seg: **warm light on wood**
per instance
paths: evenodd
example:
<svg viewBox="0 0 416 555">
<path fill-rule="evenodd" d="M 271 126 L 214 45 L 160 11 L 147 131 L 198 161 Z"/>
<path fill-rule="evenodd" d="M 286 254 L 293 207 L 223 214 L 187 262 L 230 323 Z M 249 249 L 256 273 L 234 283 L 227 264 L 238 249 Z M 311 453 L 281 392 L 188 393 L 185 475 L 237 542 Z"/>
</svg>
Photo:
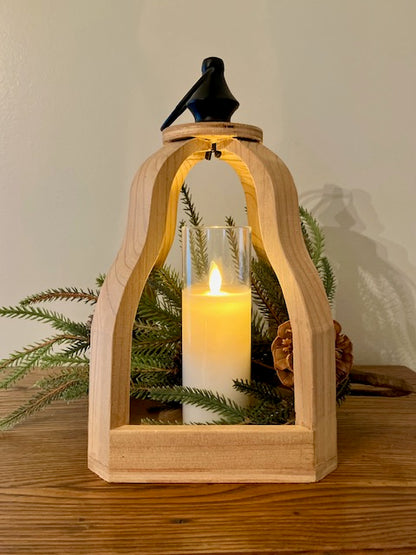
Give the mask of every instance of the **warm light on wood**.
<svg viewBox="0 0 416 555">
<path fill-rule="evenodd" d="M 260 143 L 259 129 L 239 124 L 208 123 L 177 126 L 164 130 L 165 145 L 142 165 L 132 184 L 127 229 L 121 249 L 103 285 L 95 313 L 91 336 L 89 435 L 89 467 L 106 480 L 137 482 L 211 481 L 215 482 L 298 481 L 317 481 L 334 469 L 337 463 L 336 438 L 335 364 L 333 320 L 321 281 L 305 247 L 300 224 L 296 189 L 289 171 L 279 157 Z M 164 262 L 174 237 L 177 205 L 180 188 L 189 170 L 203 158 L 214 142 L 222 154 L 221 159 L 232 166 L 240 178 L 246 197 L 248 222 L 252 229 L 253 244 L 260 256 L 266 256 L 278 276 L 287 305 L 293 331 L 296 426 L 129 426 L 129 404 L 131 333 L 137 304 L 150 271 Z"/>
</svg>

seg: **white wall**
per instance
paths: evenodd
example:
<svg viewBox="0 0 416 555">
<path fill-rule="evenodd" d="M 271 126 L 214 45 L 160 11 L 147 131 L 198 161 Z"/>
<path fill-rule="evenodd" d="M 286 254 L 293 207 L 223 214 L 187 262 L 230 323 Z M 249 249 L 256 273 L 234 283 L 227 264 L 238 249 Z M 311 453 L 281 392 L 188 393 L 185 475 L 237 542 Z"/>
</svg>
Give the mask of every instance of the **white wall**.
<svg viewBox="0 0 416 555">
<path fill-rule="evenodd" d="M 124 229 L 129 187 L 133 174 L 146 157 L 160 147 L 159 125 L 198 77 L 202 58 L 216 54 L 225 60 L 227 82 L 242 105 L 232 120 L 262 126 L 265 144 L 280 155 L 294 174 L 302 205 L 312 209 L 326 230 L 328 255 L 335 266 L 339 282 L 335 315 L 354 342 L 357 363 L 398 363 L 416 367 L 416 249 L 414 228 L 416 127 L 416 35 L 414 31 L 416 4 L 413 0 L 216 0 L 205 1 L 175 0 L 0 0 L 0 286 L 0 305 L 13 304 L 30 293 L 50 287 L 69 285 L 93 286 L 96 274 L 107 271 L 119 246 Z M 244 218 L 242 195 L 236 179 L 225 165 L 202 163 L 193 171 L 188 180 L 208 223 L 214 223 L 213 199 L 218 202 L 221 223 L 224 215 L 235 214 L 240 222 Z M 41 325 L 0 319 L 0 356 L 49 333 Z M 68 304 L 62 308 L 75 315 Z M 191 121 L 188 114 L 180 122 Z"/>
</svg>

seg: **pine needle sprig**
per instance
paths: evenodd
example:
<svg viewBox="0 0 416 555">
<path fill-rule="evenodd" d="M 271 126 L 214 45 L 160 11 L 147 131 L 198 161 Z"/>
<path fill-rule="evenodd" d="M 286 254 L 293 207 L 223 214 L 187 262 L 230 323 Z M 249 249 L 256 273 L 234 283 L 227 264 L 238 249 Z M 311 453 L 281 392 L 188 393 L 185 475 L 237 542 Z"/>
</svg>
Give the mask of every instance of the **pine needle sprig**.
<svg viewBox="0 0 416 555">
<path fill-rule="evenodd" d="M 273 320 L 276 322 L 280 321 L 277 310 L 273 302 L 270 298 L 267 291 L 263 287 L 261 282 L 252 272 L 252 277 L 251 284 L 253 299 L 261 313 L 269 320 Z"/>
<path fill-rule="evenodd" d="M 324 287 L 326 295 L 328 299 L 329 304 L 332 306 L 335 297 L 336 287 L 336 280 L 334 272 L 331 266 L 327 257 L 322 257 L 317 265 L 317 269 Z"/>
<path fill-rule="evenodd" d="M 262 400 L 247 409 L 247 424 L 256 425 L 277 425 L 294 424 L 295 420 L 294 408 L 292 403 L 287 400 L 283 400 L 278 404 Z"/>
<path fill-rule="evenodd" d="M 234 266 L 234 270 L 236 274 L 240 280 L 245 275 L 244 268 L 240 268 L 240 261 L 239 246 L 238 242 L 234 228 L 235 222 L 233 218 L 229 216 L 225 220 L 228 227 L 226 230 L 227 237 L 231 254 L 232 259 Z"/>
<path fill-rule="evenodd" d="M 88 393 L 89 371 L 88 364 L 82 363 L 75 366 L 65 368 L 61 371 L 44 377 L 37 381 L 35 385 L 45 391 L 54 391 L 60 388 L 60 399 L 68 401 L 78 398 L 87 394 Z"/>
<path fill-rule="evenodd" d="M 153 372 L 158 373 L 162 372 L 169 373 L 176 373 L 180 370 L 178 366 L 172 358 L 170 351 L 164 358 L 159 352 L 155 355 L 144 353 L 132 353 L 131 370 L 131 378 L 133 382 L 142 372 Z"/>
<path fill-rule="evenodd" d="M 149 399 L 149 390 L 158 387 L 171 387 L 177 385 L 177 381 L 176 370 L 164 369 L 156 368 L 158 369 L 152 369 L 142 370 L 136 374 L 131 383 L 130 392 L 130 396 L 137 399 Z"/>
<path fill-rule="evenodd" d="M 88 332 L 86 324 L 79 322 L 73 322 L 68 318 L 56 312 L 37 307 L 17 305 L 18 306 L 2 307 L 0 309 L 0 316 L 4 316 L 21 319 L 36 320 L 45 323 L 49 323 L 54 329 L 76 335 L 81 335 L 85 336 Z"/>
<path fill-rule="evenodd" d="M 169 266 L 165 265 L 153 271 L 149 278 L 148 283 L 152 289 L 159 297 L 163 306 L 172 312 L 180 316 L 182 300 L 182 283 L 178 272 Z"/>
<path fill-rule="evenodd" d="M 251 332 L 252 342 L 257 343 L 262 343 L 265 341 L 269 341 L 267 333 L 267 324 L 263 315 L 256 310 L 252 310 L 251 327 Z"/>
<path fill-rule="evenodd" d="M 233 380 L 233 388 L 240 392 L 251 396 L 256 399 L 269 402 L 275 404 L 279 404 L 283 400 L 282 395 L 278 388 L 266 383 L 254 381 L 255 380 Z"/>
<path fill-rule="evenodd" d="M 323 254 L 324 245 L 325 243 L 323 234 L 317 221 L 307 209 L 301 206 L 300 205 L 299 211 L 304 232 L 304 240 L 306 230 L 306 238 L 305 243 L 311 258 L 316 267 Z"/>
<path fill-rule="evenodd" d="M 44 302 L 63 301 L 72 301 L 81 302 L 94 305 L 97 301 L 99 292 L 89 289 L 84 290 L 74 287 L 67 287 L 65 288 L 51 289 L 31 295 L 23 299 L 20 303 L 20 305 L 25 306 Z"/>
<path fill-rule="evenodd" d="M 310 256 L 318 272 L 324 287 L 329 303 L 332 304 L 335 296 L 336 284 L 335 274 L 330 264 L 328 259 L 324 254 L 325 241 L 324 234 L 317 221 L 308 210 L 300 206 L 299 209 L 304 240 Z"/>
<path fill-rule="evenodd" d="M 96 281 L 96 285 L 100 290 L 103 285 L 107 274 L 101 273 L 97 276 Z"/>
<path fill-rule="evenodd" d="M 62 385 L 54 390 L 49 391 L 41 390 L 28 401 L 4 417 L 0 419 L 0 430 L 5 431 L 11 429 L 24 420 L 43 409 L 53 402 L 59 399 L 62 392 L 66 386 Z"/>
<path fill-rule="evenodd" d="M 182 219 L 179 221 L 178 228 L 178 232 L 177 230 L 178 236 L 179 246 L 182 251 L 183 229 L 183 228 L 186 224 L 186 220 Z"/>
<path fill-rule="evenodd" d="M 236 225 L 235 221 L 232 217 L 228 216 L 225 220 L 227 227 L 226 232 L 235 272 L 240 282 L 244 282 L 244 278 L 248 273 L 250 259 L 245 256 L 241 257 L 241 253 L 238 239 L 235 230 L 233 229 Z"/>
<path fill-rule="evenodd" d="M 273 367 L 272 356 L 270 347 L 271 343 L 270 331 L 267 323 L 263 315 L 254 308 L 252 311 L 251 332 L 251 367 L 252 379 L 255 379 L 259 374 L 265 377 L 266 373 L 268 380 L 270 375 L 275 376 L 276 374 Z"/>
<path fill-rule="evenodd" d="M 202 217 L 197 210 L 195 205 L 192 199 L 192 195 L 191 195 L 189 186 L 184 183 L 181 189 L 181 200 L 183 205 L 184 211 L 188 217 L 189 222 L 192 226 L 196 227 L 200 227 L 203 223 Z"/>
<path fill-rule="evenodd" d="M 252 425 L 275 424 L 279 425 L 294 422 L 293 404 L 290 399 L 282 399 L 265 388 L 264 392 L 268 391 L 269 397 L 265 399 L 261 397 L 260 386 L 246 389 L 245 393 L 256 396 L 260 399 L 257 403 L 246 408 L 239 405 L 234 401 L 220 394 L 204 389 L 178 386 L 149 388 L 146 393 L 146 398 L 165 403 L 171 403 L 190 404 L 210 411 L 221 416 L 207 424 L 241 424 Z M 241 389 L 245 389 L 241 383 Z"/>
<path fill-rule="evenodd" d="M 251 276 L 252 294 L 253 300 L 259 310 L 266 319 L 269 327 L 269 334 L 275 336 L 277 328 L 281 323 L 288 319 L 288 314 L 282 291 L 278 279 L 269 263 L 261 259 L 253 259 L 251 267 Z"/>
<path fill-rule="evenodd" d="M 234 388 L 238 391 L 249 396 L 257 401 L 247 408 L 247 423 L 260 425 L 271 424 L 279 425 L 288 423 L 294 420 L 294 400 L 292 391 L 283 391 L 279 388 L 267 383 L 259 382 L 252 380 L 233 380 Z"/>
<path fill-rule="evenodd" d="M 196 209 L 188 186 L 184 184 L 181 190 L 181 198 L 185 213 L 188 217 L 190 224 L 196 228 L 195 233 L 190 236 L 190 249 L 192 260 L 198 280 L 203 277 L 208 273 L 208 249 L 206 236 L 204 232 L 201 228 L 203 221 L 201 216 Z"/>
<path fill-rule="evenodd" d="M 24 362 L 8 367 L 4 367 L 2 371 L 8 374 L 0 381 L 0 389 L 6 389 L 20 380 L 34 369 L 38 365 L 45 355 L 47 355 L 52 349 L 54 342 L 46 341 L 42 345 L 38 345 L 36 349 L 26 356 Z"/>
<path fill-rule="evenodd" d="M 58 354 L 50 354 L 56 346 L 67 343 L 71 346 L 77 336 L 65 335 L 58 335 L 44 340 L 28 346 L 20 351 L 16 351 L 6 358 L 0 361 L 0 371 L 7 375 L 0 381 L 0 388 L 6 389 L 24 377 L 38 367 L 50 367 L 56 364 L 63 364 L 58 361 Z"/>
<path fill-rule="evenodd" d="M 152 326 L 147 325 L 142 327 L 137 323 L 136 330 L 136 335 L 133 339 L 132 344 L 132 361 L 136 366 L 142 357 L 174 357 L 179 350 L 180 353 L 181 335 L 176 329 L 170 330 L 164 329 L 156 325 Z"/>
<path fill-rule="evenodd" d="M 90 346 L 89 337 L 74 337 L 71 343 L 67 346 L 63 348 L 62 353 L 65 356 L 71 357 L 72 356 L 80 356 L 88 352 Z"/>
<path fill-rule="evenodd" d="M 304 221 L 301 218 L 301 228 L 304 242 L 308 252 L 310 256 L 313 251 L 313 246 L 310 238 L 308 232 L 307 228 Z"/>
<path fill-rule="evenodd" d="M 48 355 L 43 357 L 38 367 L 41 368 L 66 367 L 64 368 L 84 366 L 88 367 L 90 361 L 88 357 L 86 356 L 69 355 L 63 352 L 61 353 L 56 353 Z"/>
<path fill-rule="evenodd" d="M 181 327 L 181 314 L 176 309 L 172 310 L 170 304 L 167 306 L 162 306 L 162 301 L 157 296 L 153 299 L 148 296 L 146 296 L 141 299 L 137 312 L 137 321 L 143 321 L 146 323 L 151 322 L 159 325 L 157 327 L 172 327 L 176 329 Z"/>
<path fill-rule="evenodd" d="M 154 418 L 147 417 L 145 418 L 141 418 L 140 423 L 144 425 L 180 425 L 181 423 L 180 421 L 176 420 L 162 420 Z"/>
<path fill-rule="evenodd" d="M 350 393 L 351 391 L 351 382 L 349 376 L 347 376 L 344 380 L 337 385 L 336 397 L 338 406 L 342 404 L 342 403 Z"/>
<path fill-rule="evenodd" d="M 45 408 L 54 401 L 61 399 L 68 400 L 77 399 L 87 394 L 88 384 L 88 366 L 83 368 L 79 368 L 73 373 L 63 373 L 46 378 L 37 384 L 41 389 L 28 401 L 7 415 L 0 419 L 0 430 L 7 430 L 12 428 L 23 420 Z"/>
<path fill-rule="evenodd" d="M 181 338 L 177 336 L 175 337 L 162 337 L 158 339 L 154 338 L 149 338 L 147 341 L 143 340 L 132 347 L 132 358 L 133 364 L 137 367 L 141 365 L 140 360 L 142 357 L 155 356 L 162 356 L 167 353 L 171 356 L 175 356 L 178 344 Z"/>
<path fill-rule="evenodd" d="M 243 423 L 246 418 L 246 412 L 244 408 L 240 406 L 234 401 L 220 394 L 204 389 L 179 386 L 171 387 L 153 388 L 148 391 L 149 398 L 157 401 L 166 402 L 177 402 L 183 404 L 185 403 L 212 411 L 226 418 L 229 424 Z"/>
<path fill-rule="evenodd" d="M 28 359 L 31 360 L 34 354 L 40 351 L 44 353 L 44 349 L 52 348 L 55 345 L 65 342 L 70 344 L 79 337 L 65 334 L 63 335 L 59 335 L 48 338 L 36 343 L 27 346 L 20 350 L 14 352 L 6 358 L 0 361 L 0 372 L 11 367 L 25 363 Z"/>
</svg>

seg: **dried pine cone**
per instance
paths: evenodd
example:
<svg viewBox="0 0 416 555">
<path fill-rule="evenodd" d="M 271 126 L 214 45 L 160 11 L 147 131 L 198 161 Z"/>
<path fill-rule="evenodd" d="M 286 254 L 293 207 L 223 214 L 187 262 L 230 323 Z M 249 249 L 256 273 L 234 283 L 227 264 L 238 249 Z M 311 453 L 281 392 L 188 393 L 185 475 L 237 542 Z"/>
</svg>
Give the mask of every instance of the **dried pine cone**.
<svg viewBox="0 0 416 555">
<path fill-rule="evenodd" d="M 293 370 L 293 354 L 292 331 L 290 321 L 286 321 L 278 327 L 278 331 L 277 336 L 274 340 L 271 347 L 274 363 L 274 367 L 282 384 L 289 387 L 293 387 L 294 383 Z M 352 344 L 349 338 L 345 335 L 341 333 L 341 326 L 338 322 L 334 320 L 334 326 L 336 334 L 335 343 L 336 365 L 336 382 L 338 386 L 349 374 L 353 363 Z"/>
</svg>

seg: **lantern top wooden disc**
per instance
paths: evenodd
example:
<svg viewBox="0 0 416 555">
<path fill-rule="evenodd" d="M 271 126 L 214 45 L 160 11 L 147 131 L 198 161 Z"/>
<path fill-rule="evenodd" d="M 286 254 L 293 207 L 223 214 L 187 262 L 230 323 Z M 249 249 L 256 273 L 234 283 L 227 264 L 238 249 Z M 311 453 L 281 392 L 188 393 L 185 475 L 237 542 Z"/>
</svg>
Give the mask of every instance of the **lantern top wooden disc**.
<svg viewBox="0 0 416 555">
<path fill-rule="evenodd" d="M 188 139 L 196 137 L 229 137 L 246 140 L 254 142 L 262 142 L 263 138 L 263 130 L 255 126 L 244 124 L 225 122 L 200 122 L 198 123 L 191 123 L 172 126 L 165 129 L 162 133 L 163 142 L 164 144 L 176 141 Z"/>
</svg>

